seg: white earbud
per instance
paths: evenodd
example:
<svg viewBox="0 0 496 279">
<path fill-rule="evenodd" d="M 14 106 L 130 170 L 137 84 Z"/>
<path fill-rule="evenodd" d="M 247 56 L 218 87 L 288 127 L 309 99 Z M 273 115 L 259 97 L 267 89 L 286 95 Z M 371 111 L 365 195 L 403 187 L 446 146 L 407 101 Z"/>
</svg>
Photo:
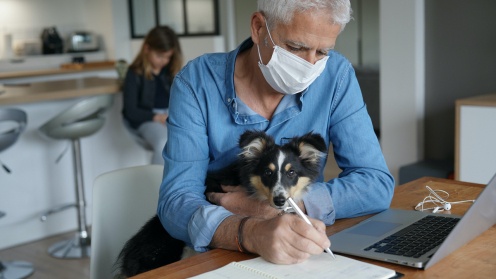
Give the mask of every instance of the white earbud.
<svg viewBox="0 0 496 279">
<path fill-rule="evenodd" d="M 434 190 L 430 188 L 427 184 L 426 187 L 430 194 L 424 198 L 424 200 L 420 202 L 415 206 L 415 210 L 419 211 L 430 210 L 434 210 L 431 212 L 435 213 L 443 211 L 447 211 L 451 210 L 453 204 L 463 203 L 470 202 L 475 202 L 475 200 L 467 200 L 447 202 L 447 198 L 449 197 L 449 193 L 443 190 Z M 430 203 L 434 206 L 425 208 L 427 203 Z M 438 193 L 445 195 L 445 198 L 441 197 Z"/>
<path fill-rule="evenodd" d="M 445 210 L 449 211 L 451 208 L 451 204 L 447 202 L 443 205 L 444 210 Z"/>
</svg>

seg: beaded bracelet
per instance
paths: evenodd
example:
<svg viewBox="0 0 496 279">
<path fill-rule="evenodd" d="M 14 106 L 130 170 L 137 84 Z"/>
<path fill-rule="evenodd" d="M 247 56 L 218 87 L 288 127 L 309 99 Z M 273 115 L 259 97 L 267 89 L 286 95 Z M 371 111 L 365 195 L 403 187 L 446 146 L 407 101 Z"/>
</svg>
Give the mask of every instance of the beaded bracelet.
<svg viewBox="0 0 496 279">
<path fill-rule="evenodd" d="M 243 218 L 242 218 L 239 224 L 238 231 L 238 233 L 236 237 L 237 247 L 238 245 L 238 250 L 243 253 L 247 253 L 247 249 L 243 246 L 242 241 L 243 243 L 242 231 L 245 223 L 250 217 L 248 216 Z"/>
</svg>

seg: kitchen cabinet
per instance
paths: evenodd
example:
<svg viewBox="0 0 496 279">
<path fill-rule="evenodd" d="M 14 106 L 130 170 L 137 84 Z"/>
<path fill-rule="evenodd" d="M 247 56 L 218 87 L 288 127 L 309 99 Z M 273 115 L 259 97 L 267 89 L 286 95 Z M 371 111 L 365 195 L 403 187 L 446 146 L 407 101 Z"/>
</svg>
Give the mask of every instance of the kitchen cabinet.
<svg viewBox="0 0 496 279">
<path fill-rule="evenodd" d="M 493 93 L 474 97 L 456 100 L 455 154 L 455 176 L 456 180 L 485 184 L 495 175 L 496 171 L 496 93 Z"/>
</svg>

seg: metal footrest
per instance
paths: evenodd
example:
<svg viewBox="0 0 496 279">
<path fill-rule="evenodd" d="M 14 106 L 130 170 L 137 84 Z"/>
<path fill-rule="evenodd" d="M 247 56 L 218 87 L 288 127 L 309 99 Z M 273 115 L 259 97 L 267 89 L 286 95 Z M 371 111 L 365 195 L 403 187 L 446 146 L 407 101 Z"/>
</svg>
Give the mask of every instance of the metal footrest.
<svg viewBox="0 0 496 279">
<path fill-rule="evenodd" d="M 91 241 L 89 236 L 82 236 L 78 234 L 72 239 L 61 241 L 56 243 L 49 247 L 48 252 L 50 255 L 56 258 L 66 258 L 70 259 L 71 258 L 76 259 L 81 258 L 85 258 L 89 257 L 91 253 L 90 248 Z"/>
<path fill-rule="evenodd" d="M 77 204 L 73 203 L 71 203 L 69 204 L 61 205 L 61 206 L 53 208 L 43 213 L 40 218 L 41 221 L 44 222 L 48 219 L 46 218 L 51 215 L 73 207 L 77 208 Z"/>
</svg>

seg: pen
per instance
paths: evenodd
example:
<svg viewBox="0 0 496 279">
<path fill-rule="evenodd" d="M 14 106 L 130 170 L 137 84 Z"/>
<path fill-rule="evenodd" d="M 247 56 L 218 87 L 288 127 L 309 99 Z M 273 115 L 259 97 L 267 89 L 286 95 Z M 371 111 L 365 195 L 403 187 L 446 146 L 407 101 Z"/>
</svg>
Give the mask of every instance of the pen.
<svg viewBox="0 0 496 279">
<path fill-rule="evenodd" d="M 291 197 L 289 197 L 288 200 L 291 206 L 296 212 L 304 221 L 310 225 L 312 225 L 310 221 L 307 217 L 301 210 Z M 325 251 L 329 254 L 335 259 L 335 257 L 330 248 L 325 248 Z"/>
</svg>

